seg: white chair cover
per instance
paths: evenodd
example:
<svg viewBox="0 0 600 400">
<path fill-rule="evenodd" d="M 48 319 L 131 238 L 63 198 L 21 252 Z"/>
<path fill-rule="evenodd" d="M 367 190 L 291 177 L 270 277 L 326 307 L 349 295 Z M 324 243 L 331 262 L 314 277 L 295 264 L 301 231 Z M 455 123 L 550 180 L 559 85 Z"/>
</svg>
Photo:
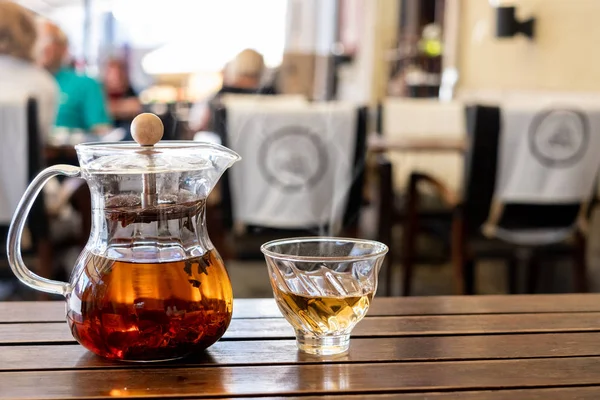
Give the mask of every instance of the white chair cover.
<svg viewBox="0 0 600 400">
<path fill-rule="evenodd" d="M 284 229 L 329 226 L 334 232 L 340 226 L 347 201 L 347 196 L 354 178 L 353 173 L 357 125 L 357 109 L 349 104 L 328 103 L 320 105 L 298 104 L 294 107 L 266 106 L 259 109 L 252 107 L 231 105 L 227 110 L 227 145 L 241 155 L 244 161 L 231 170 L 232 203 L 234 220 L 239 223 Z"/>
</svg>

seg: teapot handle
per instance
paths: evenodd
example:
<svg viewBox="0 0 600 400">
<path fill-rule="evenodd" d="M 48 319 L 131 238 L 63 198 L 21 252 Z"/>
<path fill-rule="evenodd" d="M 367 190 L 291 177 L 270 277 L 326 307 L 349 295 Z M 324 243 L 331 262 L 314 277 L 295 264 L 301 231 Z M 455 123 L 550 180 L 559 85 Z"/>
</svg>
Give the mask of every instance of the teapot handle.
<svg viewBox="0 0 600 400">
<path fill-rule="evenodd" d="M 37 196 L 40 192 L 45 183 L 53 177 L 59 175 L 65 175 L 69 177 L 76 177 L 80 176 L 81 171 L 79 167 L 67 165 L 56 165 L 47 168 L 38 174 L 28 187 L 18 205 L 10 226 L 8 234 L 7 247 L 7 255 L 10 266 L 16 276 L 25 284 L 34 289 L 49 293 L 65 295 L 70 291 L 70 285 L 65 282 L 51 280 L 38 276 L 27 268 L 23 261 L 21 251 L 21 239 L 26 220 L 29 212 Z"/>
</svg>

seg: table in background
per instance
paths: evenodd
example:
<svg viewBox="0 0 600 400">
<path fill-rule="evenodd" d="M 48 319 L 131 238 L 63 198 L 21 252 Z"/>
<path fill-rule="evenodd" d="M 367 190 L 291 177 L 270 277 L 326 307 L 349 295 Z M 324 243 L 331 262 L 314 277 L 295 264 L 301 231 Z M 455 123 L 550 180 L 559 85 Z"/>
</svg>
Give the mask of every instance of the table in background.
<svg viewBox="0 0 600 400">
<path fill-rule="evenodd" d="M 462 139 L 438 137 L 423 137 L 389 138 L 379 135 L 369 135 L 367 146 L 369 151 L 374 153 L 395 152 L 407 152 L 416 153 L 420 152 L 437 153 L 462 153 L 467 149 L 468 143 L 467 139 Z"/>
<path fill-rule="evenodd" d="M 93 355 L 75 343 L 64 320 L 64 304 L 60 302 L 22 303 L 0 303 L 0 398 L 25 399 L 113 398 L 118 397 L 200 398 L 204 396 L 222 398 L 276 396 L 283 398 L 313 399 L 328 394 L 337 394 L 336 399 L 428 399 L 432 400 L 461 399 L 600 399 L 600 294 L 577 294 L 573 295 L 541 295 L 381 298 L 375 300 L 367 317 L 355 329 L 349 354 L 327 359 L 297 353 L 291 327 L 283 320 L 272 299 L 250 300 L 235 300 L 233 320 L 223 339 L 203 353 L 179 362 L 140 364 L 110 362 Z"/>
</svg>

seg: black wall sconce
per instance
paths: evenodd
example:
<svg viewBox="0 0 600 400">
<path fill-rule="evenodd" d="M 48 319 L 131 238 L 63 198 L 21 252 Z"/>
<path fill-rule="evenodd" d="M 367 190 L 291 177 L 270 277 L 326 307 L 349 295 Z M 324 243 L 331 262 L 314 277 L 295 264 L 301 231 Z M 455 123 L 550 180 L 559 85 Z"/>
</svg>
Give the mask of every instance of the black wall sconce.
<svg viewBox="0 0 600 400">
<path fill-rule="evenodd" d="M 533 40 L 534 35 L 535 17 L 524 21 L 518 21 L 516 18 L 516 9 L 513 5 L 509 7 L 497 7 L 496 12 L 496 18 L 497 22 L 496 29 L 496 37 L 503 38 L 513 37 L 520 33 Z"/>
</svg>

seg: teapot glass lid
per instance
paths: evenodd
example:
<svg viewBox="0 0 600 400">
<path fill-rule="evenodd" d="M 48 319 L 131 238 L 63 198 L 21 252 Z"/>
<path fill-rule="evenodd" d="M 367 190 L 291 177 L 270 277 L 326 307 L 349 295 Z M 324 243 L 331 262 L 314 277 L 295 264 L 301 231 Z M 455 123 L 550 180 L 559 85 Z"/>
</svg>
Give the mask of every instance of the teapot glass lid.
<svg viewBox="0 0 600 400">
<path fill-rule="evenodd" d="M 233 151 L 223 146 L 211 143 L 184 141 L 176 141 L 160 142 L 164 131 L 164 127 L 160 118 L 153 114 L 146 113 L 136 116 L 131 125 L 131 134 L 136 142 L 94 143 L 88 143 L 75 146 L 83 173 L 94 174 L 150 174 L 174 172 L 196 171 L 210 169 L 215 169 L 223 170 L 240 159 L 239 155 Z"/>
<path fill-rule="evenodd" d="M 99 143 L 88 143 L 75 146 L 82 169 L 91 174 L 132 174 L 178 172 L 203 170 L 213 168 L 225 158 L 232 163 L 240 159 L 239 155 L 226 147 L 217 144 L 185 141 L 159 142 L 152 147 L 139 145 L 133 142 Z"/>
</svg>

